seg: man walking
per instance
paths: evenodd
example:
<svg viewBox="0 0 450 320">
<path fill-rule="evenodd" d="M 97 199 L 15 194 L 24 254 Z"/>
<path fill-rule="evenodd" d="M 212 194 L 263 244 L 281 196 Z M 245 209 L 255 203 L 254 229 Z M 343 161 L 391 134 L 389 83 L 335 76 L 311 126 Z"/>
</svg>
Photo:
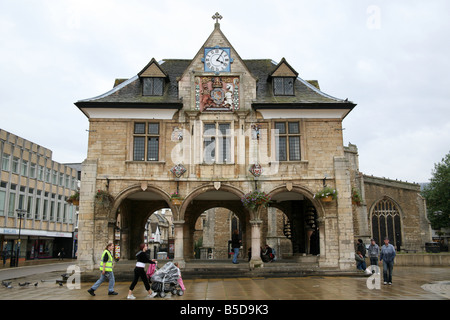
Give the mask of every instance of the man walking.
<svg viewBox="0 0 450 320">
<path fill-rule="evenodd" d="M 108 243 L 103 253 L 101 258 L 100 265 L 101 276 L 96 282 L 88 291 L 92 296 L 96 296 L 94 292 L 102 283 L 108 279 L 109 283 L 108 290 L 108 295 L 117 295 L 118 293 L 114 291 L 115 280 L 113 272 L 113 258 L 111 253 L 114 247 L 114 243 Z"/>
<path fill-rule="evenodd" d="M 370 244 L 367 251 L 369 256 L 372 273 L 375 272 L 376 268 L 378 265 L 378 259 L 380 252 L 379 246 L 378 246 L 373 238 L 372 238 L 370 242 Z M 376 267 L 371 267 L 374 266 Z"/>
<path fill-rule="evenodd" d="M 392 270 L 393 272 L 394 259 L 396 255 L 396 252 L 394 246 L 389 243 L 389 239 L 386 237 L 384 240 L 384 244 L 381 248 L 380 259 L 383 263 L 383 280 L 385 285 L 387 284 L 392 285 Z"/>
</svg>

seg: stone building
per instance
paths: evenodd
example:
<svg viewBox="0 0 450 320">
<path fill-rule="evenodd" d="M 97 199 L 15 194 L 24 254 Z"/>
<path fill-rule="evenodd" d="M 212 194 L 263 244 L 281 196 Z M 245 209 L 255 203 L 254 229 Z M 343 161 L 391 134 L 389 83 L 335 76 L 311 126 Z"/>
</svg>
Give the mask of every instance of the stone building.
<svg viewBox="0 0 450 320">
<path fill-rule="evenodd" d="M 370 237 L 370 219 L 368 203 L 356 208 L 352 203 L 352 188 L 357 188 L 363 196 L 375 202 L 386 197 L 374 179 L 362 177 L 357 169 L 357 152 L 343 147 L 342 122 L 355 106 L 352 102 L 330 96 L 321 90 L 317 81 L 305 81 L 284 58 L 278 64 L 270 59 L 244 60 L 225 36 L 217 19 L 213 31 L 192 59 L 166 59 L 158 62 L 154 58 L 131 79 L 117 79 L 112 90 L 93 98 L 81 100 L 74 104 L 88 117 L 90 126 L 87 157 L 83 164 L 80 198 L 79 237 L 79 261 L 87 268 L 94 268 L 107 241 L 113 238 L 115 228 L 119 225 L 122 259 L 132 259 L 144 233 L 145 223 L 152 212 L 168 207 L 173 212 L 175 260 L 182 265 L 194 256 L 195 234 L 197 219 L 211 208 L 223 208 L 238 218 L 244 252 L 253 247 L 250 262 L 251 267 L 261 266 L 259 248 L 268 241 L 278 241 L 278 228 L 284 228 L 292 245 L 292 255 L 301 256 L 310 252 L 310 237 L 313 232 L 317 237 L 314 261 L 318 267 L 345 270 L 354 267 L 354 236 Z M 271 197 L 270 208 L 246 209 L 240 199 L 253 190 L 263 191 Z M 313 195 L 326 185 L 338 191 L 337 199 L 324 203 Z M 96 190 L 106 191 L 113 199 L 108 207 L 95 206 Z M 406 234 L 412 231 L 403 225 L 403 241 L 412 247 L 420 241 Z M 423 219 L 415 218 L 410 221 L 413 229 L 418 231 Z M 406 211 L 399 211 L 400 219 L 405 219 Z M 283 227 L 273 223 L 285 219 Z M 274 210 L 284 214 L 279 220 Z"/>
</svg>

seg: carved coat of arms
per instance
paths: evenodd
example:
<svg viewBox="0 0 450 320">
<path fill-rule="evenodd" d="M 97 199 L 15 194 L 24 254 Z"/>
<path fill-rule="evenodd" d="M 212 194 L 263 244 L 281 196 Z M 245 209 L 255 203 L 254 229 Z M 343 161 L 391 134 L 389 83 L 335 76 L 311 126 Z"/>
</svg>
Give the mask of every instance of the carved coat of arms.
<svg viewBox="0 0 450 320">
<path fill-rule="evenodd" d="M 239 77 L 222 77 L 218 76 L 214 77 L 198 77 L 195 79 L 196 91 L 196 109 L 202 111 L 233 111 L 239 109 Z"/>
</svg>

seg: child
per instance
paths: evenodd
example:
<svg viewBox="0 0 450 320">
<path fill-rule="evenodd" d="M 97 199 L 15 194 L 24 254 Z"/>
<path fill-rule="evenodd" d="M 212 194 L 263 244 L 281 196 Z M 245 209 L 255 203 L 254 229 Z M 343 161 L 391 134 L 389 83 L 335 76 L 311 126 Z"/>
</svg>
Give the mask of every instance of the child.
<svg viewBox="0 0 450 320">
<path fill-rule="evenodd" d="M 183 281 L 181 277 L 181 272 L 179 268 L 179 266 L 177 262 L 176 262 L 173 264 L 177 267 L 178 271 L 178 281 L 177 279 L 179 286 L 180 284 L 181 289 L 184 293 L 185 290 L 185 287 Z"/>
</svg>

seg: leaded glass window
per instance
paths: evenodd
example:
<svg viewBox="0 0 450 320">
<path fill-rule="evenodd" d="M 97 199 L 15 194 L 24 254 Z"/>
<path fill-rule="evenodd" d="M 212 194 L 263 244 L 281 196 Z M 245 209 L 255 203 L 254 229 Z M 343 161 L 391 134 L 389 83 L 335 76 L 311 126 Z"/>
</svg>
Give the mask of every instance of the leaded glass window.
<svg viewBox="0 0 450 320">
<path fill-rule="evenodd" d="M 278 161 L 297 161 L 301 160 L 300 133 L 300 129 L 299 122 L 297 121 L 295 122 L 275 122 L 274 126 L 276 131 L 276 156 Z"/>
<path fill-rule="evenodd" d="M 159 123 L 155 122 L 151 122 L 147 123 L 143 122 L 138 122 L 134 124 L 133 149 L 133 161 L 159 161 Z"/>
<path fill-rule="evenodd" d="M 231 123 L 215 123 L 203 123 L 203 141 L 204 141 L 203 158 L 204 162 L 208 164 L 215 163 L 232 163 L 231 148 L 231 144 L 232 140 L 231 135 Z"/>
<path fill-rule="evenodd" d="M 295 78 L 289 77 L 275 77 L 277 78 L 273 78 L 273 85 L 274 95 L 294 95 L 294 84 Z"/>
<path fill-rule="evenodd" d="M 143 95 L 146 96 L 159 96 L 163 95 L 164 87 L 164 78 L 143 78 Z"/>
<path fill-rule="evenodd" d="M 401 220 L 399 210 L 396 204 L 392 200 L 388 199 L 382 199 L 376 203 L 373 209 L 371 223 L 372 221 L 372 233 L 373 237 L 378 245 L 382 244 L 385 237 L 389 238 L 391 244 L 398 246 L 400 246 L 402 242 L 401 229 Z"/>
</svg>

